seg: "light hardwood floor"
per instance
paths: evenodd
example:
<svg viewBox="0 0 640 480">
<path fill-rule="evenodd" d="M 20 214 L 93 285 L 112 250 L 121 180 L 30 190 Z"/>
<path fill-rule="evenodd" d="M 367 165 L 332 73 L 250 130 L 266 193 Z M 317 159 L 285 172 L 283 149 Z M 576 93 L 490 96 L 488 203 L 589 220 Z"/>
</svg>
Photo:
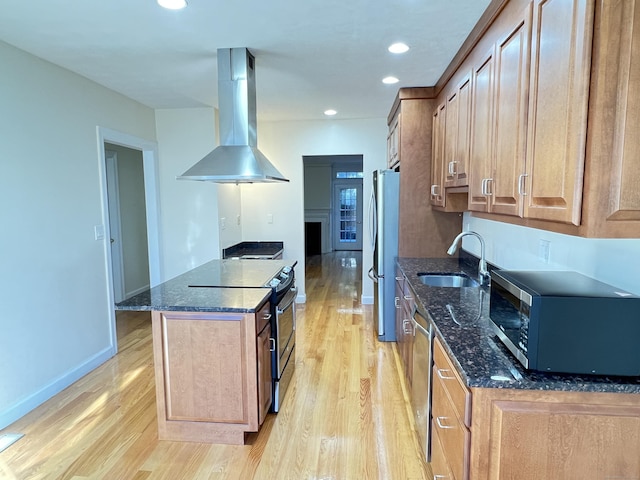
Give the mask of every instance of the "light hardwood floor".
<svg viewBox="0 0 640 480">
<path fill-rule="evenodd" d="M 298 307 L 297 351 L 295 376 L 279 414 L 269 414 L 260 432 L 249 437 L 249 445 L 229 446 L 181 442 L 158 441 L 157 435 L 150 321 L 149 313 L 126 313 L 118 318 L 119 353 L 115 357 L 2 432 L 23 432 L 26 436 L 0 454 L 0 479 L 18 480 L 37 479 L 130 479 L 134 480 L 179 479 L 351 480 L 368 479 L 402 480 L 431 478 L 428 466 L 421 460 L 405 391 L 397 371 L 398 359 L 394 344 L 378 342 L 373 329 L 372 306 L 360 305 L 361 252 L 340 252 L 308 258 L 306 279 L 307 303 Z"/>
</svg>

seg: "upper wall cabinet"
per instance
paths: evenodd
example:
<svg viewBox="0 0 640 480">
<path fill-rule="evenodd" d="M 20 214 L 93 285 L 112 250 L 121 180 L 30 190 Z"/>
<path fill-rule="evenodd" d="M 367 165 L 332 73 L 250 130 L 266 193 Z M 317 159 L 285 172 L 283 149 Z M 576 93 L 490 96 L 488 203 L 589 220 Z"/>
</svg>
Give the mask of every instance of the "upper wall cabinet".
<svg viewBox="0 0 640 480">
<path fill-rule="evenodd" d="M 431 175 L 430 198 L 431 205 L 441 207 L 445 207 L 444 176 L 444 170 L 443 166 L 446 160 L 446 147 L 447 143 L 446 134 L 446 103 L 442 103 L 436 109 L 433 115 L 432 132 L 432 152 Z"/>
<path fill-rule="evenodd" d="M 446 123 L 443 131 L 434 125 L 434 152 L 441 152 L 445 190 L 441 192 L 437 175 L 432 181 L 432 202 L 447 198 L 455 184 L 460 139 L 465 137 L 461 89 L 470 70 L 469 157 L 464 169 L 468 176 L 468 209 L 483 217 L 574 235 L 607 238 L 640 238 L 640 142 L 640 20 L 640 1 L 576 0 L 504 0 L 490 24 L 477 27 L 473 42 L 464 53 L 456 69 L 450 66 L 447 84 L 442 85 L 438 100 L 447 113 L 437 121 Z"/>
<path fill-rule="evenodd" d="M 582 0 L 536 0 L 534 4 L 528 122 L 528 134 L 526 168 L 524 216 L 530 218 L 580 224 L 584 169 L 594 13 L 594 2 Z"/>
<path fill-rule="evenodd" d="M 471 113 L 471 75 L 467 74 L 447 99 L 445 129 L 445 150 L 443 167 L 445 179 L 444 183 L 445 187 L 468 186 L 469 145 Z"/>
<path fill-rule="evenodd" d="M 400 158 L 400 129 L 398 128 L 400 121 L 400 112 L 398 112 L 389 126 L 389 132 L 387 138 L 387 164 L 389 169 L 393 169 L 399 164 Z"/>
</svg>

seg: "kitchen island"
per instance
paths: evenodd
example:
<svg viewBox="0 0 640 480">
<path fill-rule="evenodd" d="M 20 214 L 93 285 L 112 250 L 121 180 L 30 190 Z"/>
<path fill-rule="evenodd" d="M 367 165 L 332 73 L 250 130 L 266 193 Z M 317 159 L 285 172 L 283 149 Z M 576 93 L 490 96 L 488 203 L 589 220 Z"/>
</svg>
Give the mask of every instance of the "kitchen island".
<svg viewBox="0 0 640 480">
<path fill-rule="evenodd" d="M 115 309 L 151 311 L 159 439 L 234 444 L 244 444 L 247 432 L 257 432 L 272 403 L 272 368 L 270 347 L 272 342 L 270 297 L 273 291 L 267 283 L 284 267 L 293 267 L 296 262 L 275 260 L 214 260 L 117 304 Z"/>
<path fill-rule="evenodd" d="M 415 300 L 416 308 L 428 318 L 434 329 L 433 363 L 431 464 L 434 475 L 448 475 L 452 478 L 488 479 L 492 478 L 543 479 L 640 479 L 640 377 L 605 377 L 585 375 L 550 374 L 525 370 L 496 337 L 489 324 L 489 288 L 442 288 L 423 285 L 416 274 L 423 272 L 460 272 L 477 277 L 477 259 L 421 259 L 401 258 L 397 260 L 398 277 L 408 284 L 408 297 Z M 604 334 L 608 319 L 603 319 L 603 331 L 593 335 Z"/>
</svg>

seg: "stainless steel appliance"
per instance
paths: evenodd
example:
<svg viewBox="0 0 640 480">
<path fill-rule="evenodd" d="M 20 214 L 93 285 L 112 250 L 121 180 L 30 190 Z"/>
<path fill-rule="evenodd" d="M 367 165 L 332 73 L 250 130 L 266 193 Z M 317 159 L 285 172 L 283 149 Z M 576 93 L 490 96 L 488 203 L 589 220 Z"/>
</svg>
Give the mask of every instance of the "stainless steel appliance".
<svg viewBox="0 0 640 480">
<path fill-rule="evenodd" d="M 430 461 L 431 441 L 431 400 L 433 363 L 432 359 L 433 349 L 432 343 L 433 337 L 433 328 L 427 314 L 423 314 L 414 306 L 412 317 L 412 322 L 415 336 L 414 340 L 412 357 L 413 363 L 413 369 L 411 391 L 411 400 L 416 428 L 426 461 Z"/>
<path fill-rule="evenodd" d="M 637 344 L 640 337 L 640 297 L 575 272 L 555 271 L 500 271 L 491 271 L 490 316 L 491 324 L 498 337 L 522 364 L 526 368 L 536 371 L 581 374 L 640 376 L 640 349 Z"/>
<path fill-rule="evenodd" d="M 272 411 L 278 412 L 287 389 L 291 380 L 295 366 L 295 343 L 296 311 L 295 300 L 297 293 L 295 285 L 295 271 L 291 268 L 285 267 L 268 284 L 272 289 L 271 303 L 272 307 L 272 333 L 273 337 L 272 358 L 273 396 Z"/>
<path fill-rule="evenodd" d="M 369 270 L 368 275 L 375 283 L 374 294 L 374 318 L 377 325 L 378 339 L 384 341 L 395 341 L 395 307 L 394 303 L 395 285 L 394 275 L 395 269 L 395 260 L 398 254 L 399 173 L 391 170 L 375 170 L 373 174 L 373 187 L 369 210 L 370 239 L 373 251 L 373 267 Z"/>
</svg>

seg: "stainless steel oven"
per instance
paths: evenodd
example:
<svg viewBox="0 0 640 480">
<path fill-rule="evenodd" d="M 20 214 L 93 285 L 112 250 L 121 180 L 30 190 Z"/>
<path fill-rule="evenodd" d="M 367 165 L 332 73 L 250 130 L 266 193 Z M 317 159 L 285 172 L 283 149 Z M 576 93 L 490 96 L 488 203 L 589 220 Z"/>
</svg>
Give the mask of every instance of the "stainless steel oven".
<svg viewBox="0 0 640 480">
<path fill-rule="evenodd" d="M 297 291 L 295 284 L 295 273 L 292 268 L 286 267 L 268 283 L 273 291 L 271 298 L 273 347 L 272 356 L 273 396 L 272 411 L 278 412 L 282 403 L 284 396 L 292 378 L 295 367 L 295 344 L 296 310 L 295 302 Z"/>
</svg>

